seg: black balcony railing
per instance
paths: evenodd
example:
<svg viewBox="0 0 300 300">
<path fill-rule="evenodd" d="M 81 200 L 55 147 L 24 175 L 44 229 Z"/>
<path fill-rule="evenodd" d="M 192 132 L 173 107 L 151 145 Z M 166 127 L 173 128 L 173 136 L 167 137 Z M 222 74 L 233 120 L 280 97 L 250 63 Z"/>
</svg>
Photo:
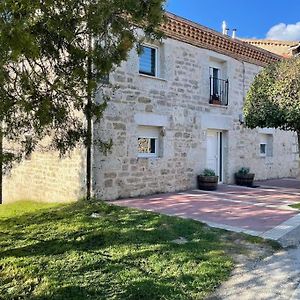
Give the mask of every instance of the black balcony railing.
<svg viewBox="0 0 300 300">
<path fill-rule="evenodd" d="M 210 76 L 210 99 L 209 103 L 212 104 L 227 106 L 228 104 L 228 97 L 229 85 L 229 81 Z"/>
</svg>

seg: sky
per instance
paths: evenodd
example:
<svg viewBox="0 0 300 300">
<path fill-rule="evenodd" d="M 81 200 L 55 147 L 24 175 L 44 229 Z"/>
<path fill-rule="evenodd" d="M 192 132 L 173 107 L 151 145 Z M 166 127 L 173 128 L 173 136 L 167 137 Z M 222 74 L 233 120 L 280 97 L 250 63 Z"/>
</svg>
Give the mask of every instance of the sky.
<svg viewBox="0 0 300 300">
<path fill-rule="evenodd" d="M 237 36 L 241 38 L 252 38 L 280 40 L 300 40 L 300 0 L 211 0 L 167 0 L 166 10 L 175 14 L 196 22 L 221 32 L 222 21 L 226 21 L 230 30 L 237 28 Z"/>
</svg>

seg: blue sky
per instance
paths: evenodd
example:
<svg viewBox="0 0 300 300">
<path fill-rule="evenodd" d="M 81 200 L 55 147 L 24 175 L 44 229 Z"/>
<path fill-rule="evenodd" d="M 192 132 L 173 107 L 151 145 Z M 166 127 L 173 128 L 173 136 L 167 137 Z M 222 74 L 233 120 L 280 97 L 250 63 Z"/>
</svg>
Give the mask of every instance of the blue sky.
<svg viewBox="0 0 300 300">
<path fill-rule="evenodd" d="M 230 29 L 238 28 L 237 36 L 247 38 L 264 38 L 294 40 L 300 40 L 300 0 L 209 0 L 167 0 L 167 10 L 176 14 L 197 22 L 201 24 L 219 31 L 221 30 L 222 21 L 226 20 Z"/>
</svg>

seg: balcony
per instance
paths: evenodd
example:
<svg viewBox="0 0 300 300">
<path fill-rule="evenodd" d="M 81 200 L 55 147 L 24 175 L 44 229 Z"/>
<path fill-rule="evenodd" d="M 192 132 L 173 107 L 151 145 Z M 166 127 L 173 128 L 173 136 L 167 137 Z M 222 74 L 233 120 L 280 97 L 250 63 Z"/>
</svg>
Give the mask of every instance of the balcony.
<svg viewBox="0 0 300 300">
<path fill-rule="evenodd" d="M 209 103 L 217 105 L 228 106 L 228 99 L 229 81 L 227 80 L 221 79 L 214 77 L 210 76 L 210 98 Z"/>
</svg>

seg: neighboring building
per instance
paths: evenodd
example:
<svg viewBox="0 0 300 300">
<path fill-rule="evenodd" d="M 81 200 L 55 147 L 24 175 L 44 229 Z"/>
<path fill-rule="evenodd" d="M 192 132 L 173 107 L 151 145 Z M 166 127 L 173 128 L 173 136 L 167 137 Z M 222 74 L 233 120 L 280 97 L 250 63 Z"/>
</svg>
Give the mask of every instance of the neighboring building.
<svg viewBox="0 0 300 300">
<path fill-rule="evenodd" d="M 271 129 L 250 130 L 243 126 L 242 108 L 246 93 L 255 75 L 267 64 L 280 60 L 279 56 L 168 13 L 168 22 L 163 28 L 167 38 L 153 44 L 145 44 L 143 54 L 139 57 L 135 50 L 131 51 L 129 59 L 110 76 L 111 83 L 119 86 L 118 90 L 114 93 L 101 123 L 94 126 L 95 138 L 112 138 L 114 144 L 111 153 L 105 156 L 94 148 L 93 177 L 93 189 L 96 196 L 105 199 L 112 199 L 157 193 L 184 190 L 196 187 L 196 176 L 205 168 L 213 169 L 220 176 L 220 182 L 233 184 L 235 172 L 241 167 L 250 167 L 259 179 L 295 176 L 298 168 L 297 141 L 294 133 Z M 84 152 L 78 150 L 74 157 L 60 161 L 51 154 L 34 153 L 30 161 L 26 161 L 14 169 L 10 177 L 6 178 L 4 186 L 6 199 L 32 198 L 40 200 L 66 200 L 81 196 L 84 190 Z"/>
<path fill-rule="evenodd" d="M 266 50 L 287 58 L 290 57 L 294 56 L 299 55 L 300 51 L 300 41 L 283 41 L 273 40 L 253 39 L 239 39 L 249 44 Z"/>
</svg>

